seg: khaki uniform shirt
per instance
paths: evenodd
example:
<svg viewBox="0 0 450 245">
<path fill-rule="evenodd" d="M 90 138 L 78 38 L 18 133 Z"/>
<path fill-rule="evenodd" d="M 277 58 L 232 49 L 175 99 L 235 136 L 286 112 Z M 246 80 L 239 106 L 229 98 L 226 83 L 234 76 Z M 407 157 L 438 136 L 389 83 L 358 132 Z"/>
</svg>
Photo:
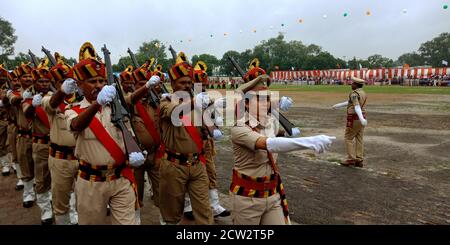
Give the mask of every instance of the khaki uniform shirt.
<svg viewBox="0 0 450 245">
<path fill-rule="evenodd" d="M 349 99 L 347 107 L 347 114 L 355 114 L 355 107 L 356 105 L 360 105 L 362 112 L 363 112 L 367 111 L 365 110 L 367 97 L 365 92 L 360 88 L 357 89 L 349 93 Z"/>
<path fill-rule="evenodd" d="M 37 134 L 39 136 L 47 135 L 50 133 L 50 129 L 43 123 L 37 115 L 36 112 L 35 114 L 32 121 L 32 132 L 33 134 Z M 24 113 L 29 107 L 32 107 L 32 105 L 24 102 L 23 104 L 22 102 L 22 109 Z M 45 95 L 44 95 L 43 99 L 47 97 L 51 97 L 52 93 L 53 92 L 49 92 Z"/>
<path fill-rule="evenodd" d="M 275 137 L 278 132 L 279 128 L 274 117 L 271 117 L 265 125 L 258 124 L 253 128 L 247 124 L 242 126 L 235 126 L 231 128 L 231 138 L 234 155 L 235 164 L 234 167 L 237 171 L 248 176 L 259 177 L 271 175 L 273 172 L 268 156 L 268 154 L 266 150 L 255 149 L 256 141 L 261 137 Z M 274 159 L 276 162 L 277 154 L 273 154 Z"/>
<path fill-rule="evenodd" d="M 165 145 L 166 149 L 180 153 L 198 153 L 197 146 L 191 137 L 188 133 L 184 126 L 174 126 L 171 121 L 171 115 L 174 109 L 180 104 L 174 103 L 166 98 L 161 100 L 160 107 L 160 125 L 162 133 L 161 135 L 162 141 Z M 196 127 L 198 131 L 200 136 L 202 136 L 202 127 Z M 194 114 L 192 111 L 191 118 L 193 122 L 194 119 Z"/>
<path fill-rule="evenodd" d="M 32 129 L 31 128 L 32 120 L 30 120 L 26 119 L 24 113 L 22 109 L 22 105 L 20 104 L 16 107 L 17 117 L 16 115 L 17 120 L 17 124 L 19 128 L 26 130 Z M 7 98 L 11 101 L 17 95 L 12 94 Z M 20 88 L 19 91 L 21 95 L 23 94 L 24 90 L 23 88 Z"/>
<path fill-rule="evenodd" d="M 146 125 L 141 117 L 138 113 L 136 106 L 131 104 L 131 94 L 127 96 L 126 95 L 125 100 L 128 106 L 133 109 L 132 116 L 132 121 L 135 133 L 140 143 L 148 152 L 153 152 L 160 146 L 155 144 L 155 142 L 151 135 L 148 131 Z M 146 111 L 152 120 L 157 131 L 159 135 L 161 135 L 160 126 L 160 122 L 158 112 L 159 114 L 159 107 L 154 108 L 149 104 L 147 99 L 142 99 L 141 102 Z"/>
<path fill-rule="evenodd" d="M 51 108 L 50 102 L 51 96 L 45 96 L 42 101 L 42 106 L 47 114 L 49 119 L 50 127 L 50 140 L 51 142 L 61 146 L 65 146 L 74 147 L 75 145 L 75 138 L 69 130 L 67 126 L 64 112 L 59 107 L 55 108 Z M 65 101 L 62 103 L 66 103 Z"/>
<path fill-rule="evenodd" d="M 67 127 L 74 134 L 76 142 L 75 151 L 75 155 L 78 159 L 86 161 L 93 165 L 110 165 L 115 164 L 115 161 L 103 145 L 94 134 L 89 127 L 80 132 L 72 131 L 70 127 L 72 120 L 79 115 L 69 106 L 65 112 Z M 102 107 L 101 111 L 98 111 L 95 116 L 104 127 L 111 137 L 116 142 L 123 152 L 125 152 L 123 137 L 121 130 L 114 125 L 111 121 L 111 107 L 108 105 Z M 80 105 L 80 109 L 85 109 L 91 105 L 85 97 L 81 102 L 72 104 L 73 106 Z"/>
</svg>

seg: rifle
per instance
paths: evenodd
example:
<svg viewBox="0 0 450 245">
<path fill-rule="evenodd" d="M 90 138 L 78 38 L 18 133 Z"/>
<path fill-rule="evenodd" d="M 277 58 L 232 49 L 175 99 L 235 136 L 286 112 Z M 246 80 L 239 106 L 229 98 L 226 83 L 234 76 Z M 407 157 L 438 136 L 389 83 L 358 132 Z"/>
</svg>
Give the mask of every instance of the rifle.
<svg viewBox="0 0 450 245">
<path fill-rule="evenodd" d="M 125 106 L 126 104 L 123 97 L 122 91 L 116 78 L 113 73 L 111 60 L 110 57 L 110 53 L 105 44 L 102 50 L 104 56 L 107 75 L 107 84 L 115 86 L 117 93 L 117 95 L 111 103 L 111 109 L 112 111 L 111 116 L 111 120 L 122 132 L 124 140 L 125 148 L 127 154 L 134 152 L 142 152 L 133 136 L 124 123 L 124 118 L 127 118 L 131 120 L 130 114 L 128 110 Z"/>
<path fill-rule="evenodd" d="M 169 94 L 169 92 L 165 85 L 164 84 L 164 80 L 163 82 L 162 80 L 160 85 L 163 93 L 165 93 Z M 155 70 L 157 65 L 158 60 L 155 58 L 155 62 L 154 62 L 152 70 Z"/>
<path fill-rule="evenodd" d="M 207 126 L 204 121 L 203 117 L 203 113 L 202 115 L 202 122 L 203 124 L 206 128 L 209 136 L 212 137 L 214 136 L 214 132 L 213 134 L 214 129 L 220 129 L 215 124 L 214 122 L 213 126 Z M 176 52 L 170 44 L 169 49 L 171 53 L 175 63 L 176 63 L 177 56 Z M 194 87 L 192 86 L 190 91 L 189 91 L 191 98 L 194 98 Z"/>
<path fill-rule="evenodd" d="M 39 64 L 39 62 L 37 58 L 33 52 L 29 49 L 28 53 L 30 56 L 31 61 L 33 64 L 35 69 L 36 68 L 37 68 Z"/>
<path fill-rule="evenodd" d="M 45 49 L 44 45 L 43 47 L 42 45 L 42 50 L 48 58 L 50 62 L 53 65 L 51 66 L 55 66 L 57 65 L 57 61 L 56 60 L 51 54 L 49 50 Z M 51 88 L 52 92 L 56 92 L 56 88 L 54 87 L 52 83 L 50 83 L 50 90 Z M 31 52 L 30 50 L 29 53 Z"/>
<path fill-rule="evenodd" d="M 153 88 L 152 87 L 149 91 L 149 96 L 150 102 L 155 108 L 159 103 L 159 98 L 157 95 L 156 90 L 155 92 Z M 134 53 L 128 48 L 127 52 L 128 52 L 131 58 L 133 64 L 136 68 L 137 69 L 140 67 Z"/>
<path fill-rule="evenodd" d="M 282 113 L 276 110 L 272 110 L 272 113 L 289 135 L 292 136 L 292 129 L 296 126 L 290 122 Z M 245 74 L 233 57 L 229 56 L 228 55 L 228 59 L 232 64 L 238 72 L 243 79 L 244 79 Z"/>
</svg>

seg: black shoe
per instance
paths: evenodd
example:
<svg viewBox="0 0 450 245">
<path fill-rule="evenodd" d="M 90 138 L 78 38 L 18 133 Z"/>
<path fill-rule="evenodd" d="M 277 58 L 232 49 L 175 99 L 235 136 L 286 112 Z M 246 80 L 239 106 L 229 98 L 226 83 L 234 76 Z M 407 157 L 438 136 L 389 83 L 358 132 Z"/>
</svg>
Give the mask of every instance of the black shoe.
<svg viewBox="0 0 450 245">
<path fill-rule="evenodd" d="M 194 221 L 195 219 L 193 215 L 193 212 L 191 211 L 187 212 L 184 212 L 184 217 L 189 220 Z"/>
<path fill-rule="evenodd" d="M 2 176 L 9 176 L 10 175 L 10 171 L 6 172 L 2 172 Z"/>
<path fill-rule="evenodd" d="M 52 218 L 48 218 L 50 219 L 41 220 L 41 225 L 52 225 L 53 223 L 53 219 Z"/>
<path fill-rule="evenodd" d="M 24 189 L 24 185 L 16 185 L 15 188 L 16 191 L 19 191 Z"/>
<path fill-rule="evenodd" d="M 34 201 L 25 201 L 27 202 L 23 202 L 23 207 L 26 208 L 30 208 L 34 205 Z"/>
<path fill-rule="evenodd" d="M 363 168 L 363 161 L 356 161 L 355 163 L 355 167 Z"/>
<path fill-rule="evenodd" d="M 215 218 L 218 217 L 227 217 L 231 215 L 231 212 L 225 209 L 222 213 L 219 214 L 214 216 Z"/>
</svg>

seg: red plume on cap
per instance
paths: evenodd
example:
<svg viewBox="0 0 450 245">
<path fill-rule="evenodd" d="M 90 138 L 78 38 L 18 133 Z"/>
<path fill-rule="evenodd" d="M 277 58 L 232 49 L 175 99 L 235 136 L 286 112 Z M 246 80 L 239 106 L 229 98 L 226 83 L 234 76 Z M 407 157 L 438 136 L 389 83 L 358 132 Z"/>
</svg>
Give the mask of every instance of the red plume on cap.
<svg viewBox="0 0 450 245">
<path fill-rule="evenodd" d="M 16 68 L 15 72 L 19 78 L 24 75 L 27 74 L 31 75 L 32 69 L 32 68 L 29 64 L 29 63 L 26 64 L 22 63 L 21 65 Z"/>
<path fill-rule="evenodd" d="M 245 74 L 244 78 L 245 82 L 251 81 L 252 80 L 261 75 L 266 74 L 266 71 L 259 67 L 260 61 L 256 58 L 250 62 L 249 69 L 249 71 Z"/>
<path fill-rule="evenodd" d="M 74 73 L 72 72 L 71 74 L 71 71 L 72 67 L 70 65 L 66 64 L 65 63 L 61 55 L 57 52 L 55 52 L 55 58 L 57 62 L 57 65 L 53 66 L 50 70 L 51 75 L 52 75 L 56 82 L 73 76 L 70 75 Z"/>
<path fill-rule="evenodd" d="M 80 49 L 79 56 L 79 62 L 73 68 L 74 77 L 80 81 L 88 80 L 86 79 L 97 77 L 102 77 L 106 79 L 106 74 L 105 65 L 101 62 L 97 60 L 97 56 L 94 48 L 92 44 L 86 41 Z"/>
<path fill-rule="evenodd" d="M 176 64 L 172 66 L 170 70 L 169 71 L 169 77 L 171 81 L 175 81 L 180 78 L 184 77 L 188 77 L 193 78 L 193 67 L 187 62 L 187 58 L 183 52 L 180 52 L 176 60 Z"/>
<path fill-rule="evenodd" d="M 207 72 L 207 67 L 206 63 L 202 61 L 198 61 L 195 66 L 194 69 L 194 79 L 193 79 L 195 83 L 208 83 L 208 76 L 206 70 Z"/>
<path fill-rule="evenodd" d="M 133 75 L 132 77 L 133 69 L 134 69 L 133 66 L 128 66 L 124 71 L 120 73 L 120 80 L 121 82 L 126 81 L 133 81 Z"/>
<path fill-rule="evenodd" d="M 44 58 L 46 59 L 42 59 L 38 67 L 32 70 L 31 74 L 34 80 L 45 79 L 53 80 L 53 76 L 52 76 L 48 67 L 49 62 L 48 58 Z"/>
</svg>

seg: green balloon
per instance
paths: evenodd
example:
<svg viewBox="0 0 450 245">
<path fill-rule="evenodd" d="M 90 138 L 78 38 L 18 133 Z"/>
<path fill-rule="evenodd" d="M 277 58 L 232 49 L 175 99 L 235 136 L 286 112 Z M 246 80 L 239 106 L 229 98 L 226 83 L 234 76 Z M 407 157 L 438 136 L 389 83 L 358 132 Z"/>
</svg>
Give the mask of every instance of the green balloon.
<svg viewBox="0 0 450 245">
<path fill-rule="evenodd" d="M 282 27 L 284 27 L 284 24 L 281 24 Z"/>
<path fill-rule="evenodd" d="M 443 8 L 443 9 L 447 9 L 448 7 L 448 5 L 444 5 Z"/>
<path fill-rule="evenodd" d="M 347 17 L 348 15 L 348 13 L 344 13 L 344 15 L 342 16 Z"/>
</svg>

